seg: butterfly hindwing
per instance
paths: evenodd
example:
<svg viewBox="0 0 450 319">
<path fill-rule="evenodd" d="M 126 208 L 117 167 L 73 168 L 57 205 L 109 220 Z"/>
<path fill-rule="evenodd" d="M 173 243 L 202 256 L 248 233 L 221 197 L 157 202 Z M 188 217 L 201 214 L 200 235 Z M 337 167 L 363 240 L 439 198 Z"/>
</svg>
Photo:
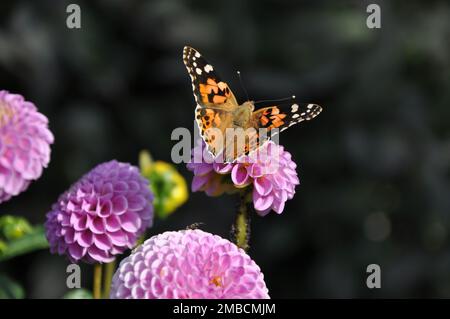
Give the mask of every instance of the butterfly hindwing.
<svg viewBox="0 0 450 319">
<path fill-rule="evenodd" d="M 284 131 L 289 127 L 304 121 L 308 121 L 316 117 L 322 111 L 322 107 L 316 104 L 288 103 L 290 104 L 282 104 L 261 108 L 253 112 L 251 121 L 250 122 L 250 127 L 255 129 L 246 140 L 243 152 L 233 155 L 237 158 L 243 155 L 247 155 L 256 150 L 272 137 L 280 132 Z M 259 130 L 261 129 L 266 129 L 266 132 Z"/>
<path fill-rule="evenodd" d="M 269 132 L 275 128 L 279 129 L 280 133 L 289 127 L 304 121 L 308 121 L 316 117 L 322 111 L 322 107 L 316 104 L 289 103 L 287 104 L 283 104 L 266 107 L 254 111 L 252 115 L 252 125 L 256 128 L 266 128 Z"/>
<path fill-rule="evenodd" d="M 205 107 L 198 105 L 196 109 L 196 113 L 195 117 L 199 128 L 200 134 L 208 147 L 208 151 L 214 156 L 216 156 L 222 152 L 224 146 L 223 137 L 225 134 L 226 128 L 231 126 L 233 118 L 232 112 L 227 111 L 221 108 Z"/>
</svg>

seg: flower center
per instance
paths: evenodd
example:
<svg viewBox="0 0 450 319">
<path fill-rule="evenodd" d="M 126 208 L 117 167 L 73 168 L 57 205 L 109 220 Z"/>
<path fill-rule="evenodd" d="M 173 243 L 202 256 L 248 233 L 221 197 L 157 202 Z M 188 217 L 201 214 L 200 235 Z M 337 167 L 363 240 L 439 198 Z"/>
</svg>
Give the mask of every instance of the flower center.
<svg viewBox="0 0 450 319">
<path fill-rule="evenodd" d="M 211 279 L 210 283 L 214 284 L 217 287 L 222 287 L 222 280 L 221 276 L 215 276 Z"/>
<path fill-rule="evenodd" d="M 0 102 L 0 126 L 3 126 L 10 120 L 14 113 L 13 109 L 6 103 L 2 102 Z"/>
</svg>

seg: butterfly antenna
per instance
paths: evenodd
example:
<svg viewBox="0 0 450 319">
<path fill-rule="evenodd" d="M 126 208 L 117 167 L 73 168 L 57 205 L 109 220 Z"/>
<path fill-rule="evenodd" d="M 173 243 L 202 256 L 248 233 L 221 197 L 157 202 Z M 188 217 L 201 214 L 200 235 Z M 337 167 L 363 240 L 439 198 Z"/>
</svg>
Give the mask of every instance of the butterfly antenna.
<svg viewBox="0 0 450 319">
<path fill-rule="evenodd" d="M 241 86 L 246 95 L 247 101 L 249 101 L 249 96 L 247 91 L 244 85 L 241 75 L 240 71 L 238 69 L 237 74 L 238 75 Z"/>
<path fill-rule="evenodd" d="M 294 95 L 290 96 L 292 97 L 278 99 L 268 100 L 262 100 L 254 102 L 254 104 L 258 103 L 267 102 L 281 102 L 289 100 L 293 100 L 297 97 Z"/>
</svg>

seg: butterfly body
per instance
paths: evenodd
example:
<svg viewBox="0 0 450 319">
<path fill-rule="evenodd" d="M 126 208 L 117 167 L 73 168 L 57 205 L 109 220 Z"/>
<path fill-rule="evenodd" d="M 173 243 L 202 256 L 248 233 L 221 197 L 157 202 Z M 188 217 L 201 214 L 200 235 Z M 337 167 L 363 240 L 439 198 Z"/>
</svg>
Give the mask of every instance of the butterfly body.
<svg viewBox="0 0 450 319">
<path fill-rule="evenodd" d="M 249 101 L 248 101 L 236 107 L 233 111 L 233 126 L 236 128 L 240 127 L 243 128 L 248 128 L 251 124 L 251 118 L 254 108 L 255 108 L 253 102 Z"/>
<path fill-rule="evenodd" d="M 183 60 L 187 69 L 192 82 L 192 87 L 197 106 L 195 112 L 195 116 L 201 135 L 208 147 L 209 152 L 216 157 L 222 154 L 224 162 L 229 163 L 257 149 L 271 137 L 260 132 L 269 132 L 273 135 L 297 123 L 314 118 L 323 110 L 318 104 L 303 104 L 292 102 L 287 105 L 282 104 L 256 109 L 253 101 L 249 101 L 239 104 L 227 83 L 221 80 L 213 66 L 206 61 L 199 52 L 190 47 L 186 46 L 183 51 Z M 245 134 L 242 147 L 236 147 L 235 142 L 237 134 Z"/>
</svg>

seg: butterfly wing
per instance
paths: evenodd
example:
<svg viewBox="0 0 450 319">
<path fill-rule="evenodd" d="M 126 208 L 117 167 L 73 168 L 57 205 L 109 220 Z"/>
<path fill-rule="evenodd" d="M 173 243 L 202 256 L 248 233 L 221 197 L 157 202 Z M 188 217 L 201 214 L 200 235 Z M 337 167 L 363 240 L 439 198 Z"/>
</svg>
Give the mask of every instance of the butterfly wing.
<svg viewBox="0 0 450 319">
<path fill-rule="evenodd" d="M 220 139 L 216 138 L 215 130 L 219 130 L 223 137 L 227 127 L 232 127 L 233 119 L 233 112 L 238 106 L 236 99 L 227 83 L 221 80 L 214 68 L 200 53 L 191 47 L 186 46 L 183 51 L 183 60 L 192 82 L 192 87 L 197 106 L 195 112 L 195 117 L 202 137 L 208 146 L 208 150 L 215 156 L 223 150 L 223 144 Z"/>
<path fill-rule="evenodd" d="M 288 103 L 290 104 L 283 104 L 261 108 L 253 112 L 252 117 L 252 126 L 256 128 L 266 128 L 269 132 L 275 128 L 279 129 L 280 133 L 289 127 L 304 121 L 308 121 L 314 118 L 320 114 L 322 110 L 322 107 L 316 104 Z"/>
<path fill-rule="evenodd" d="M 308 121 L 314 118 L 320 114 L 322 110 L 322 107 L 316 104 L 288 103 L 290 104 L 283 104 L 266 107 L 254 111 L 249 125 L 255 129 L 254 133 L 247 138 L 244 150 L 244 154 L 237 154 L 238 157 L 244 155 L 246 155 L 257 149 L 272 137 L 281 132 L 294 125 L 304 121 Z M 265 136 L 260 136 L 260 131 L 261 127 L 267 129 Z"/>
</svg>

